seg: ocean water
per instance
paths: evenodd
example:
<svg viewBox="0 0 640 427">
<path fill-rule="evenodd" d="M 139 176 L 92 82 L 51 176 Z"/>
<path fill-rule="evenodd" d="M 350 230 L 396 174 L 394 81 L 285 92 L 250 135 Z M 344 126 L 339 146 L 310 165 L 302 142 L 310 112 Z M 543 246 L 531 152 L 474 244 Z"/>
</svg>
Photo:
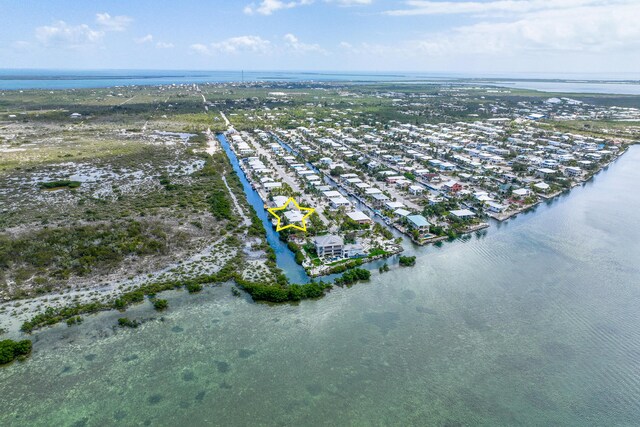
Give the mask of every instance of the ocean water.
<svg viewBox="0 0 640 427">
<path fill-rule="evenodd" d="M 292 305 L 271 306 L 232 296 L 228 285 L 208 288 L 199 295 L 169 292 L 170 309 L 159 315 L 147 304 L 135 307 L 126 315 L 149 320 L 136 330 L 123 330 L 112 327 L 121 313 L 105 313 L 87 318 L 80 327 L 55 326 L 34 335 L 34 352 L 30 360 L 0 369 L 0 426 L 267 425 L 319 426 L 324 425 L 482 425 L 627 426 L 640 424 L 640 193 L 628 188 L 640 180 L 640 147 L 635 147 L 587 184 L 524 215 L 464 239 L 434 247 L 412 249 L 419 258 L 415 268 L 393 267 L 389 273 L 373 275 L 371 282 L 334 290 L 323 299 Z"/>
<path fill-rule="evenodd" d="M 272 81 L 285 82 L 316 81 L 322 82 L 335 81 L 370 82 L 381 81 L 404 81 L 419 78 L 423 81 L 437 81 L 450 79 L 452 77 L 440 76 L 423 76 L 414 74 L 388 73 L 301 72 L 271 71 L 190 71 L 179 70 L 175 71 L 131 70 L 77 70 L 22 70 L 0 69 L 0 90 L 94 88 L 135 85 L 156 85 L 206 83 Z"/>
<path fill-rule="evenodd" d="M 570 81 L 543 81 L 524 80 L 520 81 L 497 81 L 490 84 L 509 88 L 526 89 L 554 93 L 584 93 L 607 94 L 630 95 L 640 95 L 640 82 L 608 82 Z"/>
<path fill-rule="evenodd" d="M 379 73 L 365 72 L 350 72 L 248 71 L 125 70 L 45 70 L 23 69 L 0 69 L 0 90 L 61 89 L 101 88 L 119 86 L 142 85 L 195 84 L 211 83 L 264 81 L 269 82 L 300 82 L 305 81 L 328 82 L 334 81 L 360 83 L 389 82 L 419 84 L 459 84 L 484 85 L 537 90 L 545 92 L 578 93 L 603 93 L 636 95 L 640 94 L 640 76 L 636 73 L 621 73 L 609 76 L 568 74 L 564 75 L 533 74 L 489 75 L 474 75 L 466 73 L 432 73 L 398 72 Z M 505 78 L 519 79 L 505 82 Z M 564 78 L 569 80 L 557 80 Z M 549 79 L 544 81 L 538 79 Z"/>
</svg>

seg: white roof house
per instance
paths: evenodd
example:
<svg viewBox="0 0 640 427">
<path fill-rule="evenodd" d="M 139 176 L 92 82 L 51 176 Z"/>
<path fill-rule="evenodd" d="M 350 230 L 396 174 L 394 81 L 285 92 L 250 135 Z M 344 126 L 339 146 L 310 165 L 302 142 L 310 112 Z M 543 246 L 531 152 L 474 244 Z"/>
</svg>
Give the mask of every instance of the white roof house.
<svg viewBox="0 0 640 427">
<path fill-rule="evenodd" d="M 423 192 L 424 190 L 424 188 L 418 185 L 411 185 L 409 188 L 409 192 L 412 194 L 419 194 Z"/>
<path fill-rule="evenodd" d="M 338 196 L 340 197 L 336 197 L 330 198 L 330 202 L 331 206 L 337 209 L 337 208 L 350 206 L 350 202 L 343 196 Z"/>
<path fill-rule="evenodd" d="M 288 197 L 284 196 L 274 196 L 273 199 L 273 206 L 276 207 L 280 207 L 284 205 L 288 200 Z"/>
<path fill-rule="evenodd" d="M 341 197 L 342 195 L 339 191 L 331 190 L 330 191 L 326 191 L 323 193 L 325 197 L 330 198 Z"/>
<path fill-rule="evenodd" d="M 343 254 L 344 243 L 343 239 L 339 236 L 335 235 L 326 235 L 322 236 L 316 236 L 314 239 L 314 244 L 317 253 L 319 257 L 341 257 Z"/>
<path fill-rule="evenodd" d="M 520 197 L 525 197 L 531 194 L 531 191 L 528 189 L 524 188 L 520 188 L 520 189 L 513 190 L 512 193 L 513 194 Z"/>
<path fill-rule="evenodd" d="M 270 191 L 276 188 L 280 188 L 282 185 L 282 183 L 278 182 L 267 182 L 263 184 L 263 186 L 266 191 Z"/>
<path fill-rule="evenodd" d="M 492 212 L 499 213 L 504 212 L 507 208 L 507 206 L 497 203 L 493 202 L 489 202 L 487 203 L 488 207 L 488 210 Z"/>
<path fill-rule="evenodd" d="M 288 210 L 286 211 L 285 211 L 284 215 L 290 223 L 291 222 L 301 222 L 304 215 L 300 211 L 296 210 Z"/>
<path fill-rule="evenodd" d="M 556 173 L 556 170 L 551 169 L 547 168 L 540 168 L 537 170 L 538 174 L 543 176 Z"/>
<path fill-rule="evenodd" d="M 399 208 L 401 209 L 398 209 L 393 212 L 394 214 L 395 215 L 399 217 L 406 217 L 410 215 L 411 213 L 411 212 L 405 209 Z"/>
<path fill-rule="evenodd" d="M 475 214 L 471 211 L 467 209 L 460 209 L 458 210 L 454 210 L 450 211 L 450 215 L 460 219 L 465 219 L 470 218 L 475 216 Z"/>
<path fill-rule="evenodd" d="M 537 182 L 539 183 L 535 183 L 534 186 L 536 189 L 544 191 L 549 189 L 550 187 L 549 185 L 543 182 Z"/>
<path fill-rule="evenodd" d="M 396 209 L 403 208 L 404 206 L 404 204 L 400 202 L 396 201 L 389 201 L 385 203 L 385 206 L 389 209 Z"/>
<path fill-rule="evenodd" d="M 347 216 L 351 219 L 357 222 L 362 223 L 367 223 L 371 222 L 371 218 L 362 212 L 358 210 L 355 210 L 357 211 L 347 213 Z"/>
</svg>

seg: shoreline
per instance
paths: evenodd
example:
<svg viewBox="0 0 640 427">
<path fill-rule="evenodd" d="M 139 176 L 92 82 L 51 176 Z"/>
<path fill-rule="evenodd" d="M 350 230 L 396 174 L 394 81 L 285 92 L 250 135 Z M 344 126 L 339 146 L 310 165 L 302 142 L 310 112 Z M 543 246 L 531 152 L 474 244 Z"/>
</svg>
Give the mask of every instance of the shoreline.
<svg viewBox="0 0 640 427">
<path fill-rule="evenodd" d="M 584 79 L 505 76 L 501 77 L 481 76 L 461 76 L 454 73 L 437 73 L 406 71 L 395 71 L 375 73 L 360 71 L 286 71 L 198 70 L 85 70 L 81 69 L 57 70 L 27 68 L 23 69 L 5 68 L 0 70 L 0 91 L 50 91 L 106 89 L 124 87 L 149 87 L 170 85 L 217 84 L 257 84 L 262 82 L 296 84 L 323 83 L 375 84 L 380 82 L 390 84 L 450 84 L 464 86 L 472 85 L 485 86 L 489 88 L 531 91 L 543 94 L 587 95 L 600 96 L 636 96 L 640 94 L 637 87 L 639 81 L 626 78 L 592 78 L 588 76 Z M 543 85 L 553 85 L 550 88 Z"/>
<path fill-rule="evenodd" d="M 620 159 L 628 150 L 628 147 L 618 153 L 615 157 L 605 164 L 595 172 L 572 184 L 570 188 L 567 188 L 548 195 L 541 194 L 537 194 L 541 199 L 535 203 L 514 211 L 508 212 L 505 214 L 499 214 L 491 212 L 486 212 L 486 214 L 495 220 L 502 222 L 515 217 L 522 213 L 525 213 L 534 209 L 544 202 L 553 200 L 565 194 L 570 194 L 576 187 L 583 186 L 594 179 L 598 175 L 605 170 L 611 165 Z M 638 144 L 638 142 L 628 144 L 631 145 L 629 146 Z"/>
<path fill-rule="evenodd" d="M 128 291 L 138 289 L 147 284 L 161 278 L 166 280 L 179 279 L 180 273 L 175 274 L 171 271 L 177 267 L 186 268 L 201 261 L 206 257 L 214 252 L 216 244 L 220 243 L 220 240 L 207 243 L 205 248 L 197 251 L 186 260 L 177 261 L 146 274 L 142 273 L 125 280 L 117 280 L 92 287 L 89 283 L 84 290 L 81 285 L 74 286 L 71 290 L 56 292 L 34 297 L 19 299 L 9 299 L 0 303 L 0 327 L 8 326 L 8 331 L 0 336 L 15 334 L 22 334 L 19 330 L 19 323 L 28 319 L 38 312 L 41 305 L 53 303 L 53 307 L 64 307 L 72 303 L 80 304 L 114 299 Z M 537 194 L 539 198 L 538 202 L 501 216 L 487 215 L 499 221 L 504 221 L 517 215 L 534 209 L 543 201 L 552 200 L 563 194 L 569 194 L 573 188 L 590 181 L 626 153 L 629 149 L 622 149 L 609 161 L 592 174 L 572 184 L 570 188 L 547 195 Z M 355 194 L 350 193 L 344 184 L 328 176 L 333 185 L 361 203 L 384 221 L 387 217 L 378 212 L 363 199 Z M 222 148 L 210 129 L 206 131 L 207 139 L 207 145 L 203 151 L 211 155 L 217 153 Z M 371 263 L 380 259 L 391 257 L 406 250 L 402 246 L 398 246 L 395 252 L 362 259 L 362 263 Z M 417 242 L 409 237 L 414 243 L 422 246 L 448 240 L 450 236 L 442 236 Z M 489 223 L 482 223 L 461 231 L 462 235 L 470 233 L 490 227 Z M 205 263 L 209 273 L 224 266 L 224 262 Z M 254 186 L 250 179 L 243 163 L 239 161 L 238 165 L 244 175 L 246 180 Z M 260 199 L 266 204 L 265 196 L 260 190 L 255 190 Z M 307 273 L 309 277 L 318 277 L 332 273 L 328 271 L 324 274 L 311 274 Z M 388 228 L 398 229 L 395 224 L 386 224 Z M 222 114 L 226 124 L 230 125 L 229 120 Z M 233 145 L 229 143 L 229 148 L 233 151 Z M 333 266 L 326 266 L 328 270 Z M 228 191 L 232 190 L 227 186 Z M 281 143 L 280 139 L 275 137 Z"/>
<path fill-rule="evenodd" d="M 123 287 L 134 286 L 138 288 L 149 281 L 148 275 L 140 274 L 133 279 L 119 283 L 111 283 L 94 288 L 82 290 L 72 290 L 68 293 L 60 292 L 48 294 L 32 298 L 11 299 L 0 302 L 0 308 L 10 304 L 20 309 L 19 313 L 14 314 L 7 310 L 0 312 L 0 323 L 6 330 L 0 337 L 5 338 L 22 338 L 32 335 L 24 333 L 20 329 L 21 324 L 38 313 L 38 305 L 46 302 L 57 301 L 62 302 L 57 306 L 66 306 L 79 295 L 85 298 L 89 298 L 89 294 L 98 292 L 102 298 L 116 297 L 124 292 Z M 564 194 L 570 194 L 575 187 L 581 186 L 590 181 L 618 160 L 628 149 L 623 151 L 607 164 L 586 179 L 565 190 L 555 194 L 547 200 L 552 200 Z M 199 260 L 211 253 L 219 241 L 215 241 L 203 250 L 191 256 L 188 261 Z M 512 214 L 502 220 L 495 219 L 501 222 L 514 217 L 521 213 L 525 213 L 538 207 L 542 201 Z M 174 263 L 154 273 L 155 278 L 180 265 L 184 266 L 184 263 Z M 421 244 L 412 240 L 412 242 L 420 246 L 424 246 L 448 240 L 449 236 L 443 236 Z M 462 233 L 467 234 L 484 229 L 490 228 L 490 224 L 486 223 Z M 372 262 L 382 258 L 387 258 L 403 252 L 404 248 L 393 254 L 377 256 L 366 262 Z M 220 286 L 227 282 L 213 283 L 209 286 Z M 308 276 L 312 277 L 321 277 L 327 274 Z M 99 311 L 118 311 L 113 309 Z"/>
</svg>

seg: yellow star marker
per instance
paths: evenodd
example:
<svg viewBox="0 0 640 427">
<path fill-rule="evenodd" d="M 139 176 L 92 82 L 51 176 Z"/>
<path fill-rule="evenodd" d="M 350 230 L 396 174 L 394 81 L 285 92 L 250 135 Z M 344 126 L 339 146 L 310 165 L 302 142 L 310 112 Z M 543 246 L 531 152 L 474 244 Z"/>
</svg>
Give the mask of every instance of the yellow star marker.
<svg viewBox="0 0 640 427">
<path fill-rule="evenodd" d="M 300 230 L 306 233 L 307 229 L 306 224 L 306 219 L 310 217 L 315 210 L 314 208 L 303 207 L 299 206 L 293 197 L 290 197 L 283 205 L 279 207 L 275 207 L 267 209 L 270 214 L 274 216 L 277 220 L 276 230 L 277 232 L 288 228 L 292 228 Z M 303 211 L 307 212 L 301 219 L 302 226 L 297 225 L 292 223 L 283 226 L 281 223 L 281 216 L 276 213 L 278 211 L 284 211 L 291 202 L 299 211 Z"/>
</svg>

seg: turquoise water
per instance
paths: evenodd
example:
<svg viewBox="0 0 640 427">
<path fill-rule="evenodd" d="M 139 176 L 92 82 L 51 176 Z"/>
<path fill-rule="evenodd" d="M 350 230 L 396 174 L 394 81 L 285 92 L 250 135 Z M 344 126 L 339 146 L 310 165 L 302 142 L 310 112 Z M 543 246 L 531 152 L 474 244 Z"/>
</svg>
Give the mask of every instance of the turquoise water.
<svg viewBox="0 0 640 427">
<path fill-rule="evenodd" d="M 137 330 L 112 329 L 119 313 L 104 313 L 87 319 L 81 327 L 57 326 L 35 335 L 35 350 L 30 360 L 0 369 L 0 426 L 208 425 L 483 425 L 487 426 L 538 425 L 639 425 L 640 403 L 640 195 L 632 186 L 640 181 L 640 148 L 635 147 L 591 182 L 549 204 L 465 240 L 416 250 L 418 266 L 374 275 L 370 283 L 334 290 L 321 300 L 292 305 L 270 306 L 232 296 L 228 285 L 210 288 L 201 294 L 169 293 L 170 307 L 162 322 L 148 304 L 132 308 L 129 317 L 152 318 Z"/>
<path fill-rule="evenodd" d="M 352 72 L 250 71 L 199 71 L 177 70 L 49 70 L 27 69 L 0 69 L 0 90 L 105 88 L 114 86 L 147 85 L 192 84 L 235 82 L 244 81 L 301 82 L 305 81 L 328 82 L 332 81 L 362 83 L 387 82 L 432 84 L 452 83 L 478 85 L 492 85 L 553 92 L 606 93 L 636 95 L 640 94 L 639 73 L 618 73 L 610 75 L 587 74 L 583 75 L 574 74 L 558 75 L 525 73 L 506 75 L 476 75 L 465 73 L 433 73 L 399 72 L 380 73 L 370 72 Z M 520 80 L 504 81 L 505 77 Z M 566 81 L 554 80 L 563 78 L 571 79 Z"/>
<path fill-rule="evenodd" d="M 418 79 L 424 82 L 435 82 L 446 81 L 456 76 L 444 76 L 410 73 L 302 72 L 276 71 L 195 71 L 173 70 L 35 70 L 0 69 L 0 90 L 37 89 L 101 88 L 106 87 L 136 85 L 159 85 L 178 84 L 267 81 L 293 82 L 308 81 L 318 81 L 322 82 L 333 81 L 369 82 L 382 81 L 406 81 Z"/>
<path fill-rule="evenodd" d="M 585 93 L 608 94 L 635 95 L 640 95 L 640 85 L 638 82 L 632 83 L 617 83 L 613 82 L 599 83 L 584 81 L 580 82 L 562 81 L 530 81 L 525 80 L 521 81 L 497 81 L 490 84 L 510 88 L 527 89 L 555 93 Z"/>
</svg>

